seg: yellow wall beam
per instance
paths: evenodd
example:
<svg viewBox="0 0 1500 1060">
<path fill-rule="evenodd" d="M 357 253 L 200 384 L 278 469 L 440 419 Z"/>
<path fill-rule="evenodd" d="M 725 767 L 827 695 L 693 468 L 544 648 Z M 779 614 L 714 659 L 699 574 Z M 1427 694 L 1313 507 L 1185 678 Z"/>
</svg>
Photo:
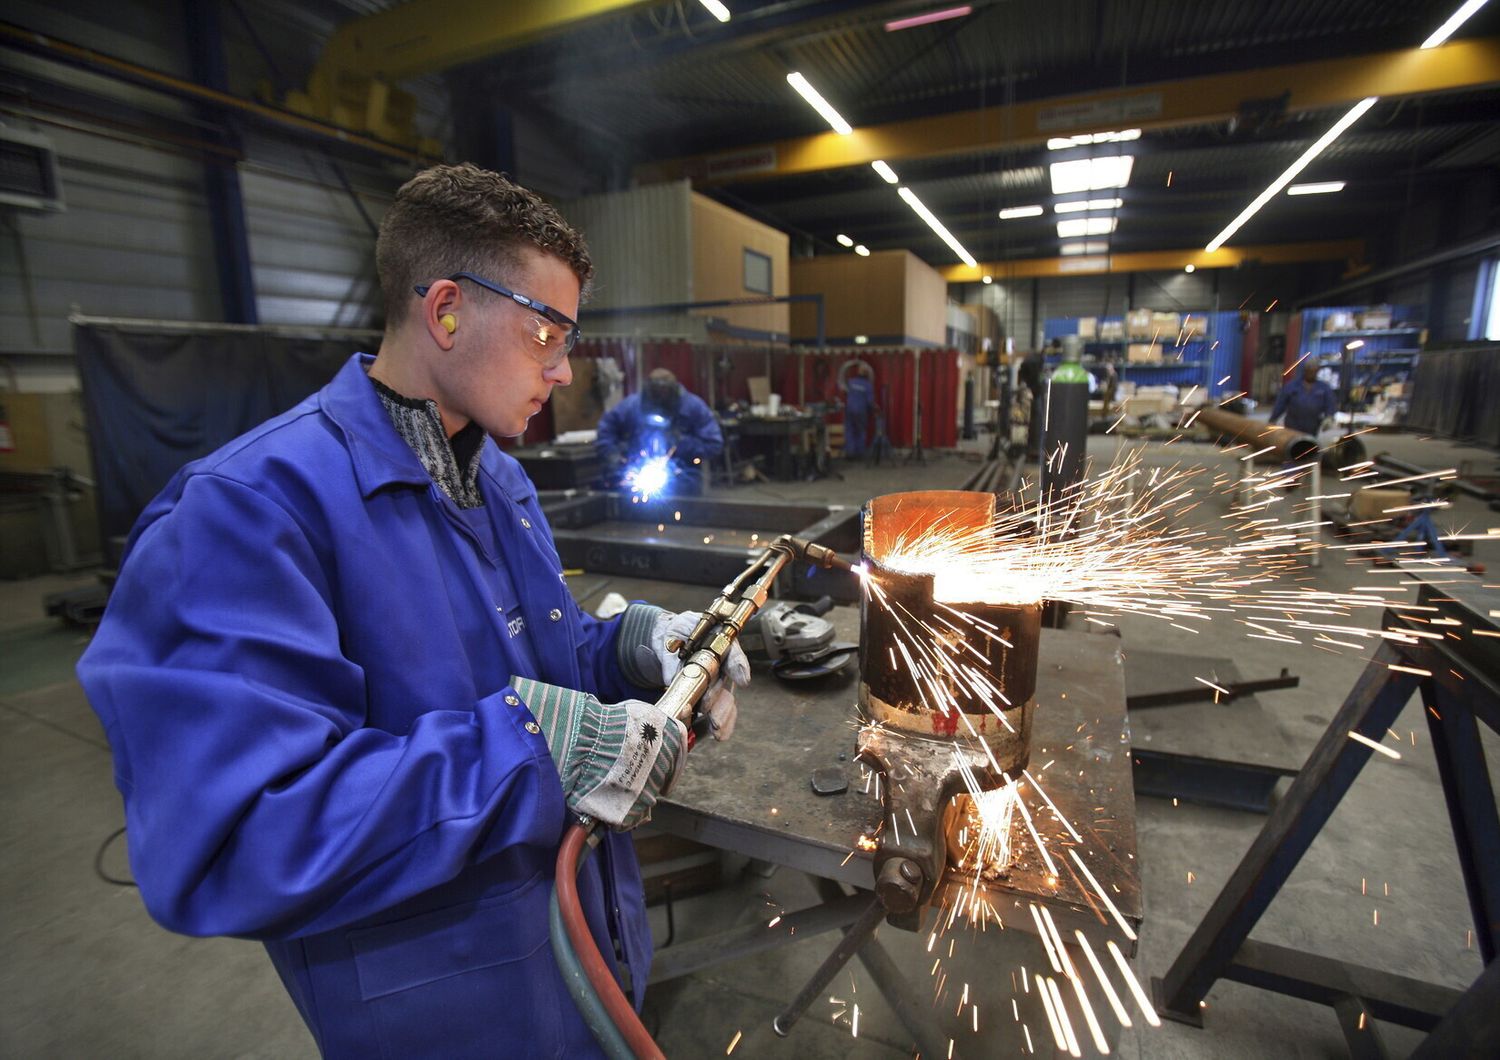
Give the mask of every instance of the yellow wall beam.
<svg viewBox="0 0 1500 1060">
<path fill-rule="evenodd" d="M 1432 50 L 1411 49 L 1155 83 L 1115 91 L 1081 94 L 856 128 L 848 137 L 832 132 L 772 142 L 711 155 L 693 156 L 637 166 L 636 177 L 645 182 L 691 177 L 699 185 L 800 174 L 885 160 L 893 164 L 908 159 L 1043 143 L 1048 137 L 1129 127 L 1153 130 L 1224 121 L 1235 116 L 1245 101 L 1272 99 L 1288 92 L 1287 113 L 1294 114 L 1351 104 L 1367 96 L 1404 97 L 1469 89 L 1500 83 L 1500 37 L 1454 42 Z M 835 106 L 849 106 L 853 101 L 832 100 Z"/>
<path fill-rule="evenodd" d="M 1166 250 L 1091 256 L 1041 258 L 982 263 L 974 268 L 958 264 L 938 269 L 948 283 L 978 283 L 986 273 L 996 280 L 1076 275 L 1180 270 L 1190 263 L 1197 269 L 1233 267 L 1244 263 L 1281 264 L 1320 261 L 1358 261 L 1363 257 L 1365 246 L 1363 240 L 1348 240 L 1224 247 L 1212 253 L 1200 249 Z"/>
</svg>

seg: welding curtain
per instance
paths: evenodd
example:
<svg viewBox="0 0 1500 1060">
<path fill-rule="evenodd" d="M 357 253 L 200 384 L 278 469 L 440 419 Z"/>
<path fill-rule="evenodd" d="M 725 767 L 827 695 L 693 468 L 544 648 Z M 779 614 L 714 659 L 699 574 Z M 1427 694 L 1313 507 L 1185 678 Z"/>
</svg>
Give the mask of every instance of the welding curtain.
<svg viewBox="0 0 1500 1060">
<path fill-rule="evenodd" d="M 1422 353 L 1414 376 L 1405 426 L 1495 447 L 1500 444 L 1500 350 L 1493 344 L 1477 348 L 1430 351 Z"/>
<path fill-rule="evenodd" d="M 330 380 L 354 351 L 378 347 L 378 333 L 341 338 L 299 337 L 252 330 L 183 334 L 141 326 L 75 324 L 73 331 L 95 473 L 101 536 L 111 566 L 119 561 L 117 538 L 125 538 L 142 510 L 183 464 L 209 453 L 263 421 L 291 407 Z"/>
</svg>

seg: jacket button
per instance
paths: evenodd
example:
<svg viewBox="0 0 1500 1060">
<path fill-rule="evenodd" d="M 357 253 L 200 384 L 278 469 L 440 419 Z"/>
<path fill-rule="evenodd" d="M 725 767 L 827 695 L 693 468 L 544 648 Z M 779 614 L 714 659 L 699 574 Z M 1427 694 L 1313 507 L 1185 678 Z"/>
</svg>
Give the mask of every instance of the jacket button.
<svg viewBox="0 0 1500 1060">
<path fill-rule="evenodd" d="M 532 525 L 528 518 L 522 517 L 520 521 L 523 528 L 530 529 Z"/>
<path fill-rule="evenodd" d="M 562 610 L 555 608 L 549 612 L 549 619 L 555 622 L 558 621 L 562 618 Z"/>
<path fill-rule="evenodd" d="M 520 704 L 519 698 L 513 694 L 508 694 L 503 698 L 506 704 L 514 707 Z"/>
<path fill-rule="evenodd" d="M 540 727 L 535 721 L 530 721 L 526 723 L 525 728 L 530 734 L 539 734 L 541 731 Z"/>
</svg>

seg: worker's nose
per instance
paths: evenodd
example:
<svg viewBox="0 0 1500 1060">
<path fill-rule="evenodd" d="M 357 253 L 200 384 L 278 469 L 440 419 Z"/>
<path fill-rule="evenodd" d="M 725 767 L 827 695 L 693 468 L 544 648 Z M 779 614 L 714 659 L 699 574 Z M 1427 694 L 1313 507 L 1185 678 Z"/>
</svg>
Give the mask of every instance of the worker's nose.
<svg viewBox="0 0 1500 1060">
<path fill-rule="evenodd" d="M 544 377 L 555 386 L 567 386 L 571 384 L 573 376 L 569 357 L 565 357 L 555 368 L 544 371 Z"/>
</svg>

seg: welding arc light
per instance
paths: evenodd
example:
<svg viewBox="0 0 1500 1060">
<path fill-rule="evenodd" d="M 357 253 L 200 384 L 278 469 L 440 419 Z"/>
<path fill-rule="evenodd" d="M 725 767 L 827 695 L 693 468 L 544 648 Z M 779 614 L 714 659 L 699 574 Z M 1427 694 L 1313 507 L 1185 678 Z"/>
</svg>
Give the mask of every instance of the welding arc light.
<svg viewBox="0 0 1500 1060">
<path fill-rule="evenodd" d="M 648 500 L 664 492 L 670 477 L 669 456 L 658 456 L 647 459 L 641 464 L 627 472 L 626 481 L 632 492 L 643 500 Z"/>
</svg>

